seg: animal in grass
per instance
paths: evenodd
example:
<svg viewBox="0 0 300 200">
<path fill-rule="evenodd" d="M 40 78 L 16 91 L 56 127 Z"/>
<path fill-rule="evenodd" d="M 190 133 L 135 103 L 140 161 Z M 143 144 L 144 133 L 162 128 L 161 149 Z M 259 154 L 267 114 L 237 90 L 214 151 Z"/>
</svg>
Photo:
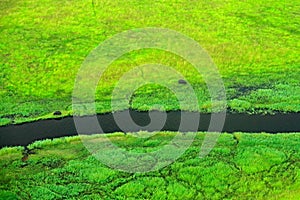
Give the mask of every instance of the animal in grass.
<svg viewBox="0 0 300 200">
<path fill-rule="evenodd" d="M 187 81 L 182 79 L 179 79 L 178 82 L 178 84 L 187 84 Z"/>
<path fill-rule="evenodd" d="M 55 115 L 61 115 L 62 114 L 61 111 L 56 111 L 52 114 Z"/>
</svg>

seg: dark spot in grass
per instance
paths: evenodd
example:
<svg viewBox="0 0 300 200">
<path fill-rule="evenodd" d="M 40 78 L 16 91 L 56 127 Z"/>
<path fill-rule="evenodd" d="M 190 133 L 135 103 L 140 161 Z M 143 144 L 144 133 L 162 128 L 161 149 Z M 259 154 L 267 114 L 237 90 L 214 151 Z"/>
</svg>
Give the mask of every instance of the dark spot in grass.
<svg viewBox="0 0 300 200">
<path fill-rule="evenodd" d="M 30 154 L 35 154 L 35 152 L 27 147 L 28 146 L 25 146 L 23 152 L 22 153 L 23 157 L 20 159 L 24 162 L 27 161 L 29 157 Z"/>
<path fill-rule="evenodd" d="M 61 111 L 56 111 L 52 114 L 55 115 L 61 115 L 62 114 Z"/>
<path fill-rule="evenodd" d="M 12 120 L 16 118 L 28 117 L 31 116 L 27 113 L 13 113 L 15 114 L 10 114 L 2 115 L 0 118 L 7 118 L 12 119 Z M 31 115 L 33 116 L 38 113 L 33 113 Z"/>
<path fill-rule="evenodd" d="M 24 162 L 28 160 L 28 155 L 23 155 L 22 160 L 21 158 L 22 162 Z"/>
<path fill-rule="evenodd" d="M 179 79 L 178 82 L 180 84 L 187 84 L 187 81 L 183 80 L 184 79 Z"/>
<path fill-rule="evenodd" d="M 235 90 L 235 94 L 234 94 L 228 99 L 235 99 L 240 97 L 243 96 L 249 95 L 251 92 L 256 91 L 260 89 L 268 89 L 272 88 L 272 86 L 268 84 L 260 84 L 262 85 L 247 86 L 241 85 L 237 85 L 230 88 L 236 89 Z"/>
<path fill-rule="evenodd" d="M 18 116 L 16 115 L 18 114 L 8 114 L 1 116 L 1 118 L 6 118 L 13 119 Z"/>
</svg>

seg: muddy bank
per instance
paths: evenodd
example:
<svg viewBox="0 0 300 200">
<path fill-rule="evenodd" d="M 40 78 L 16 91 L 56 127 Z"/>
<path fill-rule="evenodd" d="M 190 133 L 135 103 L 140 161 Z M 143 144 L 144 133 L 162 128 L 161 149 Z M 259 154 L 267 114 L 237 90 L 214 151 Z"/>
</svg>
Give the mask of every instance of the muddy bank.
<svg viewBox="0 0 300 200">
<path fill-rule="evenodd" d="M 66 136 L 73 136 L 77 134 L 73 118 L 71 117 L 66 117 L 61 119 L 54 119 L 44 120 L 16 125 L 11 125 L 0 127 L 0 147 L 6 146 L 27 145 L 37 140 L 46 139 L 51 139 Z M 300 132 L 300 113 L 279 114 L 273 115 L 260 115 L 238 114 L 231 114 L 226 115 L 225 123 L 223 128 L 223 132 L 258 132 L 277 133 Z M 167 112 L 166 118 L 166 122 L 163 126 L 163 128 L 150 126 L 150 128 L 146 126 L 150 123 L 149 112 L 141 112 L 130 110 L 130 114 L 133 120 L 137 125 L 146 127 L 146 128 L 143 130 L 154 131 L 158 129 L 172 131 L 178 131 L 181 118 L 181 112 L 175 111 Z M 139 128 L 131 126 L 123 126 L 121 130 L 114 120 L 112 113 L 97 115 L 97 118 L 102 129 L 101 131 L 92 125 L 94 124 L 87 125 L 91 131 L 85 133 L 87 134 L 98 133 L 110 133 L 120 131 L 130 132 L 139 131 Z M 211 114 L 201 114 L 200 117 L 198 131 L 207 131 L 210 122 Z M 82 118 L 84 122 L 89 123 L 91 118 L 87 116 Z M 164 114 L 157 111 L 153 111 L 157 115 L 162 115 Z M 188 127 L 180 131 L 190 131 Z M 119 115 L 125 114 L 125 111 L 121 111 Z M 190 114 L 192 120 L 193 113 L 185 113 Z"/>
</svg>

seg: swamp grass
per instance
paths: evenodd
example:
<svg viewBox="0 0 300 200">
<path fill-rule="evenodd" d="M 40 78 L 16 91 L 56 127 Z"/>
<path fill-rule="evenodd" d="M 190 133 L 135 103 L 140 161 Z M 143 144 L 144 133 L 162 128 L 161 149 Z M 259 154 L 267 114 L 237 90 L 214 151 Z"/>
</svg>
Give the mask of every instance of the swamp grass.
<svg viewBox="0 0 300 200">
<path fill-rule="evenodd" d="M 218 67 L 226 89 L 228 109 L 231 112 L 265 113 L 288 112 L 300 112 L 300 94 L 299 79 L 300 75 L 299 54 L 299 10 L 300 4 L 296 1 L 289 2 L 280 0 L 270 1 L 242 2 L 217 0 L 212 2 L 202 1 L 142 1 L 130 0 L 125 2 L 104 0 L 84 1 L 38 0 L 10 1 L 5 0 L 0 2 L 0 52 L 0 125 L 30 121 L 40 118 L 53 118 L 53 111 L 60 110 L 64 116 L 72 114 L 71 98 L 76 74 L 86 56 L 102 42 L 116 34 L 129 29 L 149 27 L 158 27 L 172 29 L 193 38 L 206 50 Z M 182 73 L 193 87 L 199 100 L 199 112 L 211 112 L 210 96 L 200 74 L 197 74 L 191 65 L 181 58 L 170 53 L 156 50 L 145 49 L 128 53 L 113 63 L 100 81 L 95 95 L 96 99 L 96 109 L 98 113 L 108 112 L 112 110 L 110 105 L 111 93 L 119 77 L 126 72 L 136 66 L 147 63 L 157 63 L 170 66 Z M 148 85 L 137 90 L 131 104 L 117 106 L 119 110 L 130 108 L 141 110 L 147 110 L 158 102 L 167 110 L 174 110 L 180 108 L 172 92 L 156 85 Z M 185 85 L 177 85 L 184 90 Z M 176 85 L 178 80 L 173 80 Z"/>
<path fill-rule="evenodd" d="M 37 141 L 28 147 L 33 151 L 26 160 L 22 162 L 22 147 L 4 148 L 0 150 L 0 172 L 1 176 L 0 183 L 0 199 L 113 199 L 237 199 L 299 199 L 300 181 L 299 177 L 300 169 L 300 134 L 248 134 L 244 133 L 222 134 L 217 143 L 209 155 L 203 158 L 199 158 L 199 152 L 205 133 L 197 133 L 194 141 L 187 151 L 173 163 L 157 171 L 142 173 L 127 173 L 109 168 L 100 162 L 90 154 L 81 142 L 79 136 L 62 138 L 53 140 Z M 136 138 L 133 133 L 127 135 L 116 133 L 108 136 L 115 144 L 130 151 L 149 151 L 154 150 L 170 140 L 177 132 L 160 132 L 149 138 Z M 85 137 L 99 141 L 103 135 Z M 138 132 L 142 135 L 147 132 Z"/>
</svg>

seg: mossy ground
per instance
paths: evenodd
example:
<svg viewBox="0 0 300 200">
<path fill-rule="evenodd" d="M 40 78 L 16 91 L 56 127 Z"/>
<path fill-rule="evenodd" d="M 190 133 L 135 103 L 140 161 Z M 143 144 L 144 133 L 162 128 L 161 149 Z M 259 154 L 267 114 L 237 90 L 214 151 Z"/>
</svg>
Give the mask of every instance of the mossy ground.
<svg viewBox="0 0 300 200">
<path fill-rule="evenodd" d="M 299 199 L 300 175 L 300 134 L 247 134 L 243 133 L 227 134 L 222 134 L 214 148 L 206 158 L 199 158 L 199 150 L 203 141 L 205 133 L 198 133 L 193 143 L 183 155 L 172 164 L 157 171 L 142 173 L 131 173 L 121 172 L 107 167 L 94 158 L 85 148 L 78 137 L 73 137 L 35 142 L 29 146 L 35 154 L 30 154 L 26 161 L 22 161 L 22 148 L 5 148 L 0 151 L 0 173 L 1 177 L 0 192 L 0 199 L 129 199 Z M 177 133 L 171 132 L 161 132 L 149 138 L 137 138 L 130 134 L 126 135 L 118 133 L 109 136 L 111 140 L 130 151 L 140 149 L 147 151 L 159 147 L 165 140 L 167 141 Z M 99 138 L 103 136 L 92 136 L 91 140 Z"/>
<path fill-rule="evenodd" d="M 300 112 L 300 98 L 299 79 L 300 75 L 299 54 L 299 10 L 300 4 L 296 1 L 283 1 L 279 0 L 250 2 L 224 1 L 218 0 L 210 2 L 204 1 L 142 1 L 131 0 L 124 2 L 113 2 L 109 0 L 75 1 L 47 0 L 17 0 L 9 1 L 5 0 L 0 2 L 0 52 L 0 124 L 16 123 L 33 120 L 39 118 L 51 118 L 54 111 L 59 110 L 65 115 L 72 114 L 71 97 L 76 73 L 87 55 L 102 42 L 116 34 L 129 29 L 148 27 L 159 27 L 172 29 L 193 38 L 208 52 L 218 67 L 226 88 L 229 110 L 235 112 Z M 192 66 L 181 58 L 172 54 L 155 50 L 142 50 L 126 54 L 112 64 L 101 80 L 96 94 L 97 106 L 97 112 L 104 112 L 111 111 L 110 103 L 111 93 L 117 80 L 123 73 L 136 66 L 147 63 L 157 63 L 170 66 L 182 73 L 194 88 L 199 99 L 199 109 L 203 112 L 210 112 L 211 106 L 210 97 L 201 76 L 196 73 Z M 131 105 L 122 105 L 119 109 L 131 108 L 145 111 L 158 102 L 168 110 L 179 109 L 177 101 L 170 91 L 154 85 L 149 85 L 139 89 L 136 93 Z"/>
</svg>

